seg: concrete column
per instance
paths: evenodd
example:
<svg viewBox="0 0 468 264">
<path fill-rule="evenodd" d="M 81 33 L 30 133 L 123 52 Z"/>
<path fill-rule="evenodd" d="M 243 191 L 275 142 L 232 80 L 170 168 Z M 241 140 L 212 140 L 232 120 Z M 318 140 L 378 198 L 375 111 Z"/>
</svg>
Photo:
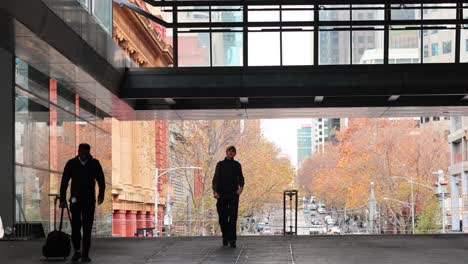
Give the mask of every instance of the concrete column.
<svg viewBox="0 0 468 264">
<path fill-rule="evenodd" d="M 2 122 L 2 129 L 0 129 L 0 146 L 2 146 L 2 150 L 0 153 L 0 167 L 2 171 L 0 178 L 0 199 L 1 203 L 0 210 L 0 215 L 4 228 L 9 227 L 13 227 L 15 222 L 15 168 L 14 164 L 15 160 L 15 93 L 14 89 L 15 85 L 15 55 L 0 47 L 0 96 L 1 100 L 0 107 L 0 114 Z"/>
<path fill-rule="evenodd" d="M 460 210 L 459 205 L 460 207 L 459 199 L 460 201 L 459 195 L 459 191 L 457 183 L 458 181 L 458 175 L 452 175 L 451 174 L 450 179 L 451 201 L 451 206 L 452 210 L 451 215 L 451 220 L 452 230 L 455 231 L 460 231 Z"/>
<path fill-rule="evenodd" d="M 126 223 L 127 221 L 126 228 L 126 236 L 129 237 L 134 237 L 134 235 L 136 231 L 136 211 L 127 211 L 126 216 Z"/>
<path fill-rule="evenodd" d="M 464 170 L 463 170 L 461 175 L 462 193 L 462 203 L 463 209 L 462 219 L 463 231 L 464 233 L 468 233 L 468 213 L 466 210 L 466 209 L 468 206 L 468 173 Z"/>
</svg>

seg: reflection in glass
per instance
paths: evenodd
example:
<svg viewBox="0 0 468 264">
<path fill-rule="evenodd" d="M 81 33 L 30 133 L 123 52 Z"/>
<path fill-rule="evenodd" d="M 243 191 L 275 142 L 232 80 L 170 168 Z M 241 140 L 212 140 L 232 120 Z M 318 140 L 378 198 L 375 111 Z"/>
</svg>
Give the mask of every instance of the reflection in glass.
<svg viewBox="0 0 468 264">
<path fill-rule="evenodd" d="M 92 1 L 92 12 L 93 14 L 98 20 L 105 29 L 107 32 L 111 33 L 112 31 L 112 5 L 113 1 L 111 0 L 96 0 Z"/>
<path fill-rule="evenodd" d="M 352 56 L 353 64 L 382 64 L 384 55 L 383 49 L 384 35 L 382 30 L 371 31 L 369 30 L 363 30 L 359 31 L 355 30 L 352 33 Z"/>
<path fill-rule="evenodd" d="M 16 165 L 15 170 L 16 211 L 15 220 L 18 222 L 38 222 L 42 223 L 46 233 L 49 231 L 49 202 L 48 198 L 49 188 L 49 174 L 48 170 L 35 169 Z"/>
<path fill-rule="evenodd" d="M 461 33 L 460 42 L 461 40 L 460 47 L 460 62 L 468 62 L 468 29 L 462 29 L 460 35 Z"/>
<path fill-rule="evenodd" d="M 368 20 L 383 20 L 384 18 L 384 10 L 382 9 L 375 9 L 378 8 L 382 8 L 385 6 L 381 5 L 353 5 L 353 8 L 360 8 L 358 9 L 353 9 L 352 12 L 352 20 L 359 20 L 363 21 Z M 364 9 L 366 8 L 374 8 L 372 9 Z"/>
<path fill-rule="evenodd" d="M 318 8 L 320 8 L 319 15 L 319 20 L 322 21 L 346 21 L 350 20 L 350 5 L 323 5 Z"/>
<path fill-rule="evenodd" d="M 192 66 L 210 66 L 210 37 L 209 33 L 202 32 L 200 33 L 192 32 L 194 33 L 179 32 L 178 37 L 178 52 L 179 66 L 183 67 Z"/>
<path fill-rule="evenodd" d="M 183 11 L 179 10 L 178 11 L 177 16 L 178 22 L 186 23 L 201 22 L 209 22 L 209 7 L 207 6 L 199 6 L 195 7 L 184 7 Z M 195 9 L 196 7 L 196 11 L 191 11 L 191 9 Z"/>
<path fill-rule="evenodd" d="M 212 6 L 211 17 L 211 21 L 214 22 L 242 22 L 243 16 L 242 10 L 240 6 L 214 6 L 213 8 Z M 218 10 L 230 10 L 228 11 L 216 11 Z"/>
<path fill-rule="evenodd" d="M 18 88 L 16 89 L 15 106 L 15 162 L 47 170 L 49 169 L 49 108 L 48 103 Z"/>
<path fill-rule="evenodd" d="M 421 59 L 421 42 L 420 38 L 421 30 L 390 30 L 389 35 L 389 64 L 414 63 L 420 63 Z"/>
<path fill-rule="evenodd" d="M 455 30 L 449 29 L 439 29 L 433 34 L 423 34 L 423 45 L 428 46 L 430 51 L 428 57 L 423 58 L 423 63 L 453 63 L 455 60 L 455 49 L 454 45 L 455 41 Z"/>
<path fill-rule="evenodd" d="M 243 62 L 243 55 L 242 32 L 212 32 L 212 60 L 213 66 L 242 66 Z"/>
<path fill-rule="evenodd" d="M 313 31 L 301 31 L 297 32 L 283 32 L 282 41 L 282 45 L 283 53 L 282 51 L 283 59 L 283 65 L 313 65 L 313 38 L 314 34 Z"/>
<path fill-rule="evenodd" d="M 330 65 L 345 64 L 350 64 L 350 31 L 319 31 L 319 64 L 323 65 L 332 64 Z"/>
<path fill-rule="evenodd" d="M 421 5 L 419 4 L 395 4 L 390 6 L 392 7 L 391 11 L 391 19 L 394 20 L 416 20 L 421 19 Z"/>
<path fill-rule="evenodd" d="M 280 32 L 248 32 L 248 62 L 249 66 L 276 66 L 280 65 Z"/>
</svg>

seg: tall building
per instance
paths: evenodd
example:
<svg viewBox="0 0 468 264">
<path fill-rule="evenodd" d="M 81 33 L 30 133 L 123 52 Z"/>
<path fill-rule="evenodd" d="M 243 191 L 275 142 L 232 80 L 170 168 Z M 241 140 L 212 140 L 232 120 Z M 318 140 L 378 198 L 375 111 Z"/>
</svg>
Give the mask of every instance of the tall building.
<svg viewBox="0 0 468 264">
<path fill-rule="evenodd" d="M 312 155 L 313 151 L 313 145 L 312 134 L 313 130 L 311 124 L 306 124 L 308 125 L 302 125 L 301 128 L 297 129 L 297 167 L 299 167 L 306 158 Z"/>
<path fill-rule="evenodd" d="M 448 139 L 451 151 L 451 164 L 449 168 L 451 207 L 451 211 L 450 222 L 452 231 L 461 231 L 468 234 L 468 146 L 468 140 L 465 135 L 468 130 L 468 117 L 452 116 L 451 119 L 451 127 Z"/>
<path fill-rule="evenodd" d="M 333 144 L 339 142 L 336 136 L 336 132 L 340 131 L 341 128 L 347 127 L 348 118 L 318 118 L 315 124 L 315 133 L 314 131 L 315 137 L 314 152 L 319 151 L 325 151 L 325 142 L 329 142 Z"/>
</svg>

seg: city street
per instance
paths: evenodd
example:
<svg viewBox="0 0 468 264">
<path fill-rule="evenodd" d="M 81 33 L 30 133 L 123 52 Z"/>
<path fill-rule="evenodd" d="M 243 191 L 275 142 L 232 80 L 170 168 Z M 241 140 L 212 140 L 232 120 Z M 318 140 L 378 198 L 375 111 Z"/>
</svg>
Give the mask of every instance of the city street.
<svg viewBox="0 0 468 264">
<path fill-rule="evenodd" d="M 93 240 L 93 247 L 91 254 L 94 263 L 105 264 L 109 263 L 116 264 L 165 263 L 169 264 L 184 263 L 212 264 L 219 263 L 298 263 L 311 264 L 332 263 L 336 264 L 347 263 L 371 264 L 382 263 L 440 263 L 465 264 L 468 251 L 468 235 L 427 235 L 405 236 L 301 236 L 295 237 L 273 236 L 263 236 L 239 237 L 237 249 L 223 248 L 219 237 L 129 239 L 131 238 L 97 239 Z M 44 243 L 43 239 L 34 241 L 0 241 L 0 263 L 16 264 L 41 263 L 41 248 Z"/>
</svg>

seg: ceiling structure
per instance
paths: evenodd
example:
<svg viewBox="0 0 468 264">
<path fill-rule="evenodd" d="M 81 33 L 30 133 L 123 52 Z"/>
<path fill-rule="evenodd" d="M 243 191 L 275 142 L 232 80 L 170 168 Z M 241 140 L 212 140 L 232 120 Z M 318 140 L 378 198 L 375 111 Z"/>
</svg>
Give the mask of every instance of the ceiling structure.
<svg viewBox="0 0 468 264">
<path fill-rule="evenodd" d="M 468 114 L 468 60 L 462 56 L 466 48 L 462 38 L 468 30 L 468 5 L 462 1 L 395 1 L 363 0 L 353 1 L 353 6 L 345 5 L 351 1 L 331 0 L 320 0 L 314 1 L 292 0 L 285 6 L 279 0 L 235 1 L 144 1 L 159 8 L 167 15 L 154 15 L 126 1 L 115 1 L 123 6 L 171 30 L 173 50 L 173 68 L 128 68 L 124 71 L 112 62 L 119 59 L 104 58 L 77 35 L 40 1 L 31 1 L 32 9 L 21 8 L 24 0 L 6 2 L 1 7 L 16 25 L 16 31 L 11 34 L 17 55 L 48 75 L 72 83 L 78 93 L 82 93 L 107 113 L 122 120 L 141 119 L 214 119 L 259 118 L 334 117 L 365 117 L 432 116 L 463 115 Z M 278 34 L 281 38 L 291 32 L 313 35 L 310 63 L 305 65 L 286 64 L 280 41 L 279 62 L 274 65 L 253 66 L 249 60 L 249 34 L 259 34 L 265 32 Z M 322 62 L 320 37 L 327 32 L 345 32 L 351 37 L 357 31 L 379 32 L 383 38 L 382 61 L 375 64 L 360 64 L 353 60 L 352 45 L 344 63 L 335 64 Z M 394 64 L 390 39 L 391 33 L 417 31 L 420 36 L 432 31 L 449 32 L 453 35 L 453 58 L 443 63 L 425 62 L 425 53 L 421 47 L 426 44 L 424 36 L 419 38 L 419 62 Z M 207 64 L 197 67 L 186 67 L 184 47 L 179 45 L 180 37 L 200 33 L 208 35 L 229 33 L 240 36 L 242 59 L 233 65 L 228 63 L 215 65 L 212 58 L 214 38 L 210 39 Z M 282 21 L 281 13 L 290 11 L 313 12 L 312 18 L 305 21 Z M 249 12 L 279 12 L 280 18 L 274 21 L 249 21 Z M 372 10 L 383 15 L 379 19 L 353 20 L 353 12 L 361 10 Z M 416 10 L 421 15 L 416 19 L 396 19 L 393 14 L 401 10 Z M 453 16 L 432 18 L 425 15 L 426 10 L 453 10 Z M 179 13 L 208 14 L 209 19 L 187 20 L 178 21 Z M 212 20 L 215 12 L 241 13 L 235 20 Z M 348 14 L 346 18 L 322 19 L 321 12 L 339 12 Z M 7 46 L 5 37 L 0 44 Z M 46 58 L 35 58 L 43 53 Z M 43 14 L 38 17 L 31 12 Z M 35 52 L 39 48 L 46 52 Z"/>
<path fill-rule="evenodd" d="M 172 30 L 174 53 L 174 68 L 132 68 L 128 70 L 121 86 L 119 96 L 135 109 L 140 117 L 165 116 L 169 118 L 195 119 L 230 118 L 271 118 L 325 116 L 370 116 L 374 117 L 391 116 L 456 115 L 467 114 L 468 100 L 468 66 L 460 52 L 464 48 L 461 38 L 468 26 L 468 5 L 460 1 L 374 1 L 362 0 L 354 1 L 334 0 L 293 0 L 285 2 L 276 0 L 178 1 L 162 1 L 144 0 L 147 4 L 160 7 L 166 16 L 154 16 L 123 0 L 118 0 L 120 4 Z M 309 32 L 313 37 L 311 47 L 313 58 L 307 65 L 293 65 L 285 63 L 283 42 L 280 40 L 279 59 L 278 65 L 253 66 L 250 60 L 249 44 L 250 34 L 274 32 L 282 38 L 289 32 Z M 353 60 L 354 53 L 351 39 L 348 59 L 333 66 L 321 60 L 321 36 L 327 32 L 346 32 L 351 38 L 356 31 L 381 33 L 383 42 L 381 62 L 371 65 L 359 63 Z M 452 33 L 455 39 L 453 60 L 436 63 L 425 61 L 426 55 L 421 47 L 426 44 L 423 35 L 430 31 L 447 31 Z M 419 32 L 418 62 L 393 64 L 390 34 L 410 31 Z M 210 60 L 200 67 L 188 67 L 179 45 L 186 33 L 193 34 L 207 34 L 211 37 L 207 54 Z M 215 45 L 214 34 L 237 34 L 242 43 L 242 60 L 234 64 L 216 64 L 213 60 Z M 286 12 L 311 12 L 310 19 L 285 19 Z M 268 13 L 277 12 L 280 17 L 271 19 L 252 19 L 252 14 L 261 12 Z M 357 19 L 353 12 L 368 11 L 382 15 L 369 19 Z M 239 14 L 238 18 L 224 20 L 214 15 L 220 12 Z M 454 11 L 452 16 L 432 17 L 426 14 L 435 11 Z M 420 15 L 415 17 L 396 17 L 401 10 L 412 10 Z M 207 15 L 206 19 L 187 19 L 189 13 Z M 335 12 L 340 14 L 334 17 L 324 16 L 326 12 Z"/>
</svg>

